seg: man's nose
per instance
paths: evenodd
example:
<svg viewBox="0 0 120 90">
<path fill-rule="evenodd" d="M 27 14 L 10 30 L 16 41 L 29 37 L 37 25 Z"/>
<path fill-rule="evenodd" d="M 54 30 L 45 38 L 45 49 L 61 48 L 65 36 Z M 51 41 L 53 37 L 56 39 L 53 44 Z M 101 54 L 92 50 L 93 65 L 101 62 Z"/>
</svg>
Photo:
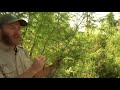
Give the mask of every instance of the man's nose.
<svg viewBox="0 0 120 90">
<path fill-rule="evenodd" d="M 19 28 L 15 28 L 15 34 L 19 34 L 20 36 L 21 32 Z"/>
</svg>

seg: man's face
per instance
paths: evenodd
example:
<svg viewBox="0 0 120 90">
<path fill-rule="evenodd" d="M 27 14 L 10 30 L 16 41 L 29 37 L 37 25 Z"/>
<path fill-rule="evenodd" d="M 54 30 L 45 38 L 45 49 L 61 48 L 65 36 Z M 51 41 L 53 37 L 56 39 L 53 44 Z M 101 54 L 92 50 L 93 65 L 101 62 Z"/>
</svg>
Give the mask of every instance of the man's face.
<svg viewBox="0 0 120 90">
<path fill-rule="evenodd" d="M 21 40 L 21 30 L 20 32 L 21 26 L 17 20 L 16 22 L 14 22 L 9 24 L 3 25 L 3 27 L 1 29 L 1 38 L 2 40 L 6 45 L 13 46 L 19 45 Z"/>
</svg>

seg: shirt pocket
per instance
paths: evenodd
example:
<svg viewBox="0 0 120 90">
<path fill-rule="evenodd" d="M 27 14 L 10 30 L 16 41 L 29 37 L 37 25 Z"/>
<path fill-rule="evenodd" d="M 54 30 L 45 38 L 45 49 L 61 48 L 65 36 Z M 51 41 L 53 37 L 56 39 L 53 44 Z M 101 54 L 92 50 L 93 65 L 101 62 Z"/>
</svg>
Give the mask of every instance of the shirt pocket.
<svg viewBox="0 0 120 90">
<path fill-rule="evenodd" d="M 6 65 L 2 67 L 3 75 L 7 78 L 13 78 L 17 77 L 17 74 L 15 68 L 14 68 Z"/>
</svg>

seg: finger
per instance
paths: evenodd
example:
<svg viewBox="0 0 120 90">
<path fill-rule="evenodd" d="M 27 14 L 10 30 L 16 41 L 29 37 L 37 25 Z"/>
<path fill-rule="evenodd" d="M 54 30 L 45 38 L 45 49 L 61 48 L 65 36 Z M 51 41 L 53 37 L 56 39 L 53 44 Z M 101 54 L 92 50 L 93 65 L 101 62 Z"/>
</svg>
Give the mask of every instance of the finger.
<svg viewBox="0 0 120 90">
<path fill-rule="evenodd" d="M 40 58 L 45 58 L 45 56 L 41 55 L 37 56 Z"/>
<path fill-rule="evenodd" d="M 36 58 L 42 60 L 43 61 L 47 60 L 46 59 L 44 56 L 40 55 Z"/>
<path fill-rule="evenodd" d="M 42 61 L 46 61 L 46 59 L 43 55 L 41 58 Z"/>
</svg>

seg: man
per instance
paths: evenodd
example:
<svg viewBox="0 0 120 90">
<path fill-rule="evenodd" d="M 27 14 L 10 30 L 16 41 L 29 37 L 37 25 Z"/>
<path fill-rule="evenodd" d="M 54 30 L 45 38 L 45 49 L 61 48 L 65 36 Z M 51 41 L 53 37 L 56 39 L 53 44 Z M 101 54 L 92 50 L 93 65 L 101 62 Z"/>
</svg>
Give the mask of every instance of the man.
<svg viewBox="0 0 120 90">
<path fill-rule="evenodd" d="M 26 50 L 20 46 L 21 36 L 21 26 L 27 26 L 27 22 L 25 20 L 16 18 L 15 16 L 8 14 L 4 15 L 3 14 L 0 18 L 0 78 L 31 78 L 36 77 L 34 78 L 41 77 L 45 77 L 53 70 L 54 72 L 53 68 L 46 67 L 45 64 L 45 57 L 41 55 L 37 56 L 34 60 L 34 62 L 31 61 L 29 56 Z"/>
</svg>

